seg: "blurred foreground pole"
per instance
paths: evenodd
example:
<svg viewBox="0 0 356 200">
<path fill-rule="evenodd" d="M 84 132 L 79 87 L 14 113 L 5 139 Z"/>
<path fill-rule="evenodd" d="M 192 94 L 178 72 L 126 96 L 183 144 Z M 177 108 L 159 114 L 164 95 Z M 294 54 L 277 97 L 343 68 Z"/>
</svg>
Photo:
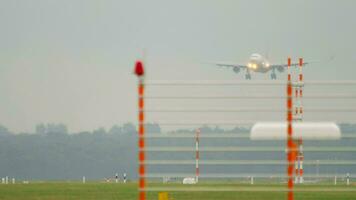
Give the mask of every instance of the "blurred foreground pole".
<svg viewBox="0 0 356 200">
<path fill-rule="evenodd" d="M 288 182 L 287 180 L 288 188 L 288 200 L 292 200 L 294 199 L 293 188 L 293 172 L 294 167 L 293 165 L 295 161 L 295 146 L 292 137 L 293 131 L 292 127 L 293 115 L 292 88 L 291 75 L 291 68 L 290 70 L 291 64 L 291 60 L 292 59 L 288 58 L 288 71 L 287 92 L 287 151 L 287 172 Z"/>
</svg>

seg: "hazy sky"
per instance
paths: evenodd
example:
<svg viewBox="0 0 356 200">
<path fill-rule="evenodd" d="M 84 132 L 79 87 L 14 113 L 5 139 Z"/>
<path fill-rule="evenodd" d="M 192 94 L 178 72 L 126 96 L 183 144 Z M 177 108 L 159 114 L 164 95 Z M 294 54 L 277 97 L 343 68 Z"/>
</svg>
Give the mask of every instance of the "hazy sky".
<svg viewBox="0 0 356 200">
<path fill-rule="evenodd" d="M 131 74 L 135 59 L 142 56 L 142 50 L 146 48 L 147 79 L 221 79 L 234 80 L 243 78 L 243 74 L 236 75 L 230 70 L 219 69 L 202 63 L 206 61 L 233 61 L 245 63 L 250 53 L 257 52 L 263 54 L 268 51 L 271 60 L 282 62 L 290 55 L 295 58 L 302 56 L 306 59 L 325 59 L 331 56 L 336 56 L 332 62 L 314 64 L 305 69 L 307 79 L 355 79 L 356 67 L 356 16 L 354 0 L 326 1 L 307 0 L 303 1 L 288 0 L 270 1 L 258 0 L 232 1 L 182 0 L 177 1 L 155 0 L 148 1 L 60 0 L 56 1 L 48 0 L 0 0 L 0 123 L 15 131 L 32 131 L 37 123 L 59 122 L 67 124 L 71 131 L 89 130 L 103 126 L 107 128 L 116 123 L 136 122 L 136 77 Z M 270 78 L 268 74 L 264 76 L 254 76 L 258 79 Z"/>
</svg>

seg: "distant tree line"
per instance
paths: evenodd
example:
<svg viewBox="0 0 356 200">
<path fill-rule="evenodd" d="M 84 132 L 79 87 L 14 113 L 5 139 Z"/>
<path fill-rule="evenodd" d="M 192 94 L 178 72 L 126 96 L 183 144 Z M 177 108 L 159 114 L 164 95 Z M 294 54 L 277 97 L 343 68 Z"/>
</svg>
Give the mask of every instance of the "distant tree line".
<svg viewBox="0 0 356 200">
<path fill-rule="evenodd" d="M 29 180 L 60 180 L 73 179 L 80 180 L 83 175 L 89 179 L 102 179 L 106 177 L 111 177 L 116 173 L 122 174 L 127 173 L 129 179 L 134 179 L 137 175 L 137 143 L 138 139 L 135 125 L 131 123 L 127 123 L 122 125 L 114 125 L 110 129 L 100 128 L 90 131 L 85 131 L 77 133 L 70 133 L 66 125 L 59 123 L 53 123 L 45 124 L 44 123 L 36 125 L 34 133 L 13 133 L 4 126 L 0 125 L 0 177 L 6 176 Z M 237 127 L 230 129 L 223 129 L 218 127 L 204 126 L 200 128 L 202 133 L 248 133 L 250 129 L 242 127 Z M 339 125 L 344 132 L 352 133 L 356 133 L 356 125 L 348 124 Z M 161 127 L 157 124 L 149 124 L 146 128 L 146 132 L 157 133 L 161 133 Z M 195 129 L 180 129 L 169 132 L 176 133 L 184 133 L 189 132 L 193 133 Z M 236 144 L 241 145 L 249 145 L 248 143 L 238 140 Z M 194 140 L 182 142 L 186 145 L 194 144 Z M 220 145 L 223 143 L 216 143 L 214 140 L 210 145 Z"/>
</svg>

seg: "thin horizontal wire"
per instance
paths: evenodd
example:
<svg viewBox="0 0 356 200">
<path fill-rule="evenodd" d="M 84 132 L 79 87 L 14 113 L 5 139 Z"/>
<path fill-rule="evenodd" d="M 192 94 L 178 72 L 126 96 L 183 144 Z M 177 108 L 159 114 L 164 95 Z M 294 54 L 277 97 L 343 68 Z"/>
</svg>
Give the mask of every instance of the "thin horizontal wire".
<svg viewBox="0 0 356 200">
<path fill-rule="evenodd" d="M 221 121 L 180 121 L 178 120 L 174 121 L 158 120 L 154 120 L 154 122 L 149 122 L 144 125 L 148 126 L 153 124 L 152 123 L 158 124 L 161 126 L 176 126 L 195 125 L 203 125 L 207 124 L 220 125 L 252 125 L 258 121 L 256 120 L 251 120 L 227 121 L 229 120 Z"/>
<path fill-rule="evenodd" d="M 192 109 L 182 108 L 163 108 L 161 109 L 146 109 L 145 112 L 285 112 L 285 109 L 275 108 L 206 108 L 198 109 L 190 108 Z"/>
<path fill-rule="evenodd" d="M 147 86 L 175 86 L 180 85 L 184 86 L 201 85 L 259 85 L 263 86 L 270 85 L 284 85 L 287 83 L 284 81 L 239 81 L 233 80 L 229 81 L 223 80 L 193 80 L 189 81 L 185 80 L 149 80 L 145 82 L 146 87 Z"/>
<path fill-rule="evenodd" d="M 155 133 L 151 133 L 149 134 L 145 134 L 144 137 L 147 138 L 194 138 L 196 137 L 196 133 L 182 133 L 184 134 L 178 133 L 169 133 L 165 134 Z M 250 138 L 250 135 L 248 134 L 231 134 L 220 133 L 216 134 L 201 134 L 200 133 L 199 138 Z"/>
<path fill-rule="evenodd" d="M 277 160 L 199 160 L 199 164 L 202 165 L 285 165 L 289 163 L 287 161 Z M 140 162 L 140 164 L 151 165 L 195 165 L 197 161 L 193 160 L 147 160 L 143 162 Z M 356 161 L 348 160 L 327 160 L 309 161 L 307 160 L 302 164 L 307 165 L 356 165 Z M 294 164 L 294 162 L 293 162 L 289 164 Z"/>
<path fill-rule="evenodd" d="M 302 99 L 336 99 L 341 98 L 352 99 L 356 98 L 356 95 L 344 94 L 319 94 L 315 95 L 304 95 L 303 94 Z M 296 98 L 295 95 L 294 97 Z M 285 96 L 284 98 L 286 98 Z"/>
<path fill-rule="evenodd" d="M 356 85 L 356 80 L 332 80 L 320 81 L 316 81 L 310 80 L 312 81 L 305 81 L 304 84 L 307 85 Z"/>
<path fill-rule="evenodd" d="M 152 113 L 165 113 L 169 112 L 170 113 L 174 112 L 195 113 L 216 112 L 223 112 L 227 113 L 232 112 L 286 112 L 286 109 L 276 108 L 203 108 L 199 109 L 191 108 L 163 108 L 161 109 L 146 109 L 145 112 Z M 356 108 L 307 108 L 303 108 L 305 112 L 356 112 Z"/>
<path fill-rule="evenodd" d="M 196 133 L 195 132 L 193 133 L 168 133 L 164 134 L 160 133 L 152 133 L 146 134 L 145 133 L 144 138 L 151 139 L 156 139 L 179 138 L 183 138 L 181 139 L 188 138 L 194 138 L 196 137 Z M 248 134 L 239 134 L 233 133 L 229 134 L 223 133 L 216 133 L 214 134 L 210 133 L 208 134 L 201 134 L 200 133 L 199 138 L 250 138 L 250 135 Z M 353 139 L 351 138 L 356 138 L 356 133 L 354 134 L 343 134 L 342 133 L 341 138 L 348 138 Z"/>
<path fill-rule="evenodd" d="M 147 187 L 144 189 L 138 190 L 142 191 L 153 192 L 159 191 L 178 192 L 233 192 L 287 192 L 290 190 L 283 188 L 278 188 L 269 186 L 265 186 L 259 187 L 258 186 L 252 187 L 244 187 L 238 186 L 240 187 L 232 186 L 199 186 L 189 187 L 185 186 L 179 187 L 171 187 L 167 186 L 165 187 Z M 296 192 L 356 192 L 356 188 L 349 187 L 347 188 L 338 188 L 326 187 L 322 188 L 322 187 L 318 188 L 312 187 L 314 188 L 294 188 L 293 191 Z"/>
<path fill-rule="evenodd" d="M 267 95 L 254 95 L 234 96 L 145 96 L 145 99 L 283 99 L 287 98 L 286 96 L 276 95 L 269 95 L 265 94 Z M 341 98 L 346 99 L 352 99 L 356 98 L 356 95 L 342 94 L 336 94 L 332 95 L 328 94 L 322 94 L 318 95 L 305 95 L 301 98 L 306 99 L 336 99 Z"/>
<path fill-rule="evenodd" d="M 209 173 L 205 174 L 199 174 L 199 178 L 245 178 L 249 177 L 260 178 L 285 178 L 290 177 L 284 173 L 285 174 L 281 174 L 255 173 L 235 173 L 231 174 L 225 173 Z M 153 178 L 162 178 L 166 177 L 179 178 L 191 177 L 195 177 L 197 175 L 194 173 L 146 173 L 145 175 L 140 177 Z M 312 174 L 303 174 L 304 179 L 305 178 L 335 178 L 335 176 L 340 178 L 341 177 L 346 177 L 346 174 L 318 174 L 320 175 Z M 354 178 L 351 175 L 350 178 Z M 295 174 L 292 175 L 295 177 Z"/>
<path fill-rule="evenodd" d="M 145 99 L 284 99 L 287 97 L 283 96 L 279 96 L 265 95 L 251 95 L 247 96 L 145 96 Z"/>
<path fill-rule="evenodd" d="M 314 108 L 316 109 L 312 108 L 308 109 L 309 108 L 302 108 L 307 112 L 356 112 L 356 109 L 354 108 Z"/>
<path fill-rule="evenodd" d="M 151 120 L 151 121 L 144 124 L 145 126 L 149 126 L 153 124 L 157 124 L 161 126 L 191 126 L 212 125 L 235 125 L 233 126 L 240 125 L 253 125 L 258 122 L 275 123 L 280 123 L 284 121 L 278 120 L 280 121 L 273 121 L 253 120 L 247 120 L 231 121 L 227 120 L 215 121 L 187 121 L 171 120 L 169 121 L 165 120 L 157 119 L 155 120 Z M 303 122 L 317 123 L 321 122 L 326 123 L 347 124 L 356 124 L 356 120 L 316 120 L 310 121 L 308 120 Z"/>
<path fill-rule="evenodd" d="M 231 81 L 223 80 L 187 80 L 149 80 L 145 82 L 145 85 L 150 86 L 174 86 L 172 85 L 179 86 L 183 86 L 204 85 L 235 85 L 239 86 L 243 85 L 244 86 L 248 85 L 257 86 L 255 85 L 263 86 L 267 86 L 286 85 L 288 81 L 260 81 L 256 80 L 252 81 L 243 81 L 229 80 Z M 306 85 L 356 85 L 356 81 L 354 80 L 335 80 L 319 81 L 315 81 L 309 80 L 311 81 L 299 82 L 292 82 L 293 85 L 301 86 Z"/>
<path fill-rule="evenodd" d="M 231 146 L 233 147 L 200 147 L 199 150 L 201 152 L 285 152 L 288 150 L 284 147 L 237 147 Z M 195 147 L 186 147 L 171 146 L 167 147 L 148 147 L 140 149 L 143 151 L 150 152 L 194 152 L 196 151 Z M 356 152 L 356 147 L 307 147 L 303 148 L 304 153 L 305 152 Z M 298 151 L 298 149 L 290 149 L 290 151 Z"/>
</svg>

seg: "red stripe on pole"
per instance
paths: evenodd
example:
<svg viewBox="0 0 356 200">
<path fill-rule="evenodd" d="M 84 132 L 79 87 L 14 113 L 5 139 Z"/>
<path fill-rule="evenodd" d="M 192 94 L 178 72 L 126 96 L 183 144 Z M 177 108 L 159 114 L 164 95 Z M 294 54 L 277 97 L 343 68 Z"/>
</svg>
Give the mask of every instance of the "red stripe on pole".
<svg viewBox="0 0 356 200">
<path fill-rule="evenodd" d="M 143 98 L 139 98 L 139 109 L 142 109 L 144 106 L 144 102 Z"/>
<path fill-rule="evenodd" d="M 144 133 L 144 128 L 143 124 L 139 126 L 139 134 L 141 137 Z"/>
<path fill-rule="evenodd" d="M 287 118 L 287 120 L 292 120 L 293 119 L 293 115 L 290 111 L 290 113 L 288 113 Z"/>
<path fill-rule="evenodd" d="M 138 90 L 138 92 L 139 96 L 143 96 L 144 92 L 144 87 L 142 83 L 140 83 Z"/>
<path fill-rule="evenodd" d="M 290 99 L 292 96 L 292 86 L 289 84 L 287 88 L 287 95 Z"/>
<path fill-rule="evenodd" d="M 144 148 L 145 146 L 145 141 L 143 137 L 140 137 L 139 140 L 139 148 Z"/>
<path fill-rule="evenodd" d="M 146 196 L 145 191 L 140 191 L 139 194 L 139 200 L 145 200 L 146 198 Z"/>
<path fill-rule="evenodd" d="M 294 200 L 294 196 L 293 192 L 288 192 L 288 200 Z"/>
<path fill-rule="evenodd" d="M 293 145 L 294 147 L 293 142 L 290 138 L 291 136 L 292 135 L 288 135 L 287 148 L 288 146 L 289 151 L 287 152 L 292 152 L 293 150 Z M 292 154 L 287 154 L 289 160 L 292 161 Z"/>
<path fill-rule="evenodd" d="M 299 66 L 302 67 L 303 65 L 303 58 L 299 58 Z"/>
<path fill-rule="evenodd" d="M 140 111 L 139 114 L 139 121 L 142 121 L 140 122 L 144 121 L 144 115 L 143 111 Z"/>
<path fill-rule="evenodd" d="M 288 180 L 288 188 L 291 189 L 293 188 L 293 181 L 290 177 Z"/>
<path fill-rule="evenodd" d="M 139 160 L 140 162 L 144 162 L 145 160 L 145 152 L 143 151 L 139 151 Z"/>
<path fill-rule="evenodd" d="M 287 126 L 287 133 L 289 137 L 292 133 L 292 126 L 293 125 L 289 124 Z M 288 146 L 292 147 L 291 146 L 293 145 L 289 142 L 288 141 Z"/>
<path fill-rule="evenodd" d="M 139 180 L 139 186 L 142 190 L 145 186 L 145 178 L 144 177 L 140 177 Z"/>
<path fill-rule="evenodd" d="M 139 165 L 139 174 L 140 176 L 144 176 L 145 174 L 145 166 L 141 165 L 140 167 Z"/>
<path fill-rule="evenodd" d="M 292 107 L 292 99 L 291 98 L 287 100 L 287 107 L 288 111 L 291 111 Z"/>
<path fill-rule="evenodd" d="M 291 65 L 291 58 L 288 58 L 288 67 L 292 66 Z"/>
<path fill-rule="evenodd" d="M 293 164 L 289 164 L 287 168 L 288 168 L 288 180 L 291 180 L 292 182 L 292 186 L 293 188 L 293 179 L 294 165 Z M 288 188 L 292 188 L 290 187 L 290 182 L 288 182 Z"/>
</svg>

